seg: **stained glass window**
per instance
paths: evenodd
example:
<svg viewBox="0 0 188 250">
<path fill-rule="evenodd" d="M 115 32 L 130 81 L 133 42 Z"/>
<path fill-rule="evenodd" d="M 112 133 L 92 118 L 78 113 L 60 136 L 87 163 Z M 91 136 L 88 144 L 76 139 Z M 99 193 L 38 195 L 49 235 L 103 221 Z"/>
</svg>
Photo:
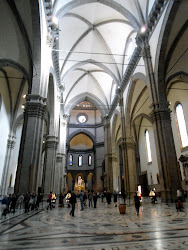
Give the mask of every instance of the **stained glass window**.
<svg viewBox="0 0 188 250">
<path fill-rule="evenodd" d="M 146 147 L 147 159 L 148 163 L 152 162 L 151 150 L 150 143 L 149 133 L 147 129 L 145 132 L 145 137 Z"/>
<path fill-rule="evenodd" d="M 183 108 L 181 104 L 178 104 L 176 107 L 176 113 L 177 119 L 179 130 L 181 140 L 182 144 L 182 147 L 184 147 L 188 146 L 188 136 L 187 132 L 186 125 L 184 117 Z"/>
<path fill-rule="evenodd" d="M 73 155 L 71 153 L 69 156 L 69 165 L 72 166 L 73 164 Z"/>
<path fill-rule="evenodd" d="M 90 154 L 88 157 L 88 165 L 91 166 L 92 164 L 92 156 Z"/>
<path fill-rule="evenodd" d="M 79 155 L 78 160 L 78 166 L 82 166 L 82 157 L 83 159 L 82 155 Z"/>
</svg>

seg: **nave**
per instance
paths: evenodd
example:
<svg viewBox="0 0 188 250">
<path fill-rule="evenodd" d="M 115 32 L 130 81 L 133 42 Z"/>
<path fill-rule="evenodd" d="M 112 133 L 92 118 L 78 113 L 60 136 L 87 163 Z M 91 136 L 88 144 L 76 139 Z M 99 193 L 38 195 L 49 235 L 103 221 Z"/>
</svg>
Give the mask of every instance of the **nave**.
<svg viewBox="0 0 188 250">
<path fill-rule="evenodd" d="M 24 213 L 21 215 L 16 214 L 12 219 L 1 219 L 0 240 L 0 249 L 14 250 L 15 249 L 51 249 L 49 250 L 62 249 L 113 250 L 132 249 L 151 249 L 155 250 L 168 249 L 188 249 L 188 219 L 187 215 L 188 209 L 188 204 L 184 201 L 184 208 L 182 212 L 177 212 L 173 203 L 167 204 L 161 203 L 159 199 L 157 204 L 151 204 L 150 200 L 145 198 L 138 217 L 136 214 L 132 200 L 128 206 L 127 204 L 126 214 L 122 216 L 119 212 L 118 207 L 115 207 L 113 201 L 109 206 L 106 202 L 102 203 L 98 198 L 97 209 L 87 207 L 81 212 L 79 199 L 77 199 L 77 206 L 75 210 L 75 218 L 69 215 L 70 210 L 66 203 L 64 208 L 59 208 L 58 203 L 53 210 L 46 210 L 46 204 L 37 211 L 31 211 L 27 214 Z M 120 200 L 117 201 L 119 205 Z"/>
</svg>

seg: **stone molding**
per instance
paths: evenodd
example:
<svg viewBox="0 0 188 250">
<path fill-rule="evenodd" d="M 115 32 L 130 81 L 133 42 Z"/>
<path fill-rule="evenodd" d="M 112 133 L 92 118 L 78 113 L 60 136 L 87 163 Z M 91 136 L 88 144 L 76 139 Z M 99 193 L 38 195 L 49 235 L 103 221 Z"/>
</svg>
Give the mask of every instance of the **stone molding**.
<svg viewBox="0 0 188 250">
<path fill-rule="evenodd" d="M 63 161 L 63 157 L 66 155 L 62 153 L 57 153 L 56 158 L 56 162 L 62 162 Z"/>
<path fill-rule="evenodd" d="M 129 138 L 125 139 L 127 138 L 122 138 L 122 142 L 121 145 L 122 149 L 135 149 L 135 145 L 136 145 L 133 139 L 131 138 Z"/>
<path fill-rule="evenodd" d="M 58 141 L 58 137 L 54 136 L 47 136 L 46 143 L 46 148 L 50 148 L 57 149 Z"/>
<path fill-rule="evenodd" d="M 52 48 L 54 43 L 54 38 L 52 34 L 50 33 L 48 33 L 46 37 L 46 43 L 48 46 Z"/>
<path fill-rule="evenodd" d="M 25 110 L 24 115 L 30 117 L 36 117 L 44 119 L 46 104 L 46 98 L 44 98 L 39 95 L 27 95 L 26 98 Z"/>
<path fill-rule="evenodd" d="M 7 147 L 11 149 L 13 149 L 15 144 L 16 144 L 16 140 L 15 142 L 16 137 L 12 136 L 9 136 L 9 139 L 7 141 Z"/>
<path fill-rule="evenodd" d="M 171 121 L 171 114 L 170 116 L 171 110 L 169 108 L 166 108 L 162 109 L 152 110 L 150 114 L 151 119 L 152 123 L 163 120 L 170 121 Z"/>
</svg>

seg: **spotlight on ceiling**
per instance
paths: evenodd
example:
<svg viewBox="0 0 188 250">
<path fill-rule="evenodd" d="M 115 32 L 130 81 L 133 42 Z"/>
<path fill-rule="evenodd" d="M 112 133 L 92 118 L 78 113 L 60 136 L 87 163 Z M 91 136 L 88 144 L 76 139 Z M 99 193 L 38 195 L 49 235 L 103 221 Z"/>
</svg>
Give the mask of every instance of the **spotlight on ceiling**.
<svg viewBox="0 0 188 250">
<path fill-rule="evenodd" d="M 52 22 L 56 25 L 58 26 L 58 18 L 56 16 L 52 16 Z"/>
<path fill-rule="evenodd" d="M 142 34 L 146 32 L 146 26 L 144 26 L 146 25 L 142 26 L 140 31 L 141 31 Z"/>
</svg>

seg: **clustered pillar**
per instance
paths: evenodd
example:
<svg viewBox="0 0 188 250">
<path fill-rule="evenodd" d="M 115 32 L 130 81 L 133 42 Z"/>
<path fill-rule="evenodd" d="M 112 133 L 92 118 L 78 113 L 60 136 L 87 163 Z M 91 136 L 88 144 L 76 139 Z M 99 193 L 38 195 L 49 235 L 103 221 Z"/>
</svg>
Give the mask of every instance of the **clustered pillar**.
<svg viewBox="0 0 188 250">
<path fill-rule="evenodd" d="M 170 109 L 168 108 L 168 104 L 165 91 L 160 91 L 160 97 L 157 90 L 159 83 L 157 86 L 154 75 L 151 57 L 151 53 L 149 43 L 147 37 L 141 35 L 138 39 L 138 46 L 142 47 L 143 54 L 149 85 L 149 90 L 151 105 L 151 111 L 150 115 L 152 120 L 154 132 L 155 141 L 157 153 L 157 157 L 159 169 L 159 175 L 161 190 L 162 199 L 167 201 L 169 200 L 173 201 L 176 197 L 176 191 L 181 185 L 180 177 L 175 148 L 173 137 L 171 122 Z M 163 79 L 163 83 L 165 86 L 165 82 Z"/>
<path fill-rule="evenodd" d="M 44 118 L 46 103 L 45 104 L 46 99 L 38 95 L 28 95 L 26 98 L 26 102 L 24 116 L 24 124 L 23 126 L 21 142 L 17 170 L 15 188 L 15 193 L 38 192 L 38 180 L 40 169 L 41 156 L 43 136 L 43 126 Z"/>
<path fill-rule="evenodd" d="M 105 155 L 105 174 L 104 185 L 104 189 L 107 191 L 113 192 L 113 180 L 112 163 L 112 156 L 111 139 L 110 122 L 110 121 L 106 116 L 104 123 L 104 137 Z"/>
</svg>

